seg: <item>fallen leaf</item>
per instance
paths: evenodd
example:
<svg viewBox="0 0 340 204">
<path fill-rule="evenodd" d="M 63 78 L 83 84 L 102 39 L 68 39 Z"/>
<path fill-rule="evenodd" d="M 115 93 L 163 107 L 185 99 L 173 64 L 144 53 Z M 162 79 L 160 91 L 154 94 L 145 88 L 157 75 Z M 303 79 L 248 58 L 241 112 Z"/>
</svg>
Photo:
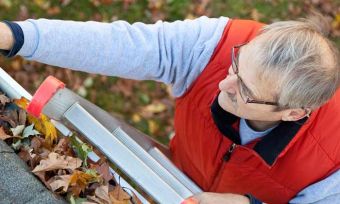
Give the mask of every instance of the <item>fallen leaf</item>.
<svg viewBox="0 0 340 204">
<path fill-rule="evenodd" d="M 2 112 L 0 116 L 0 119 L 9 123 L 13 128 L 17 126 L 18 125 L 17 120 L 18 122 L 18 118 L 17 111 L 13 110 L 7 110 L 3 112 Z"/>
<path fill-rule="evenodd" d="M 45 10 L 49 8 L 50 8 L 50 1 L 42 0 L 34 0 L 34 3 L 40 7 L 41 8 Z"/>
<path fill-rule="evenodd" d="M 23 161 L 27 162 L 31 160 L 32 158 L 30 152 L 28 151 L 31 151 L 24 148 L 22 148 L 18 154 L 18 155 Z"/>
<path fill-rule="evenodd" d="M 70 137 L 69 137 L 72 146 L 79 158 L 84 162 L 84 166 L 87 166 L 87 162 L 88 154 L 93 151 L 92 150 L 88 145 L 83 142 L 78 138 L 73 135 Z"/>
<path fill-rule="evenodd" d="M 71 177 L 71 175 L 63 175 L 61 176 L 56 176 L 50 179 L 48 182 L 51 187 L 52 191 L 62 190 L 60 191 L 64 192 L 67 192 L 69 185 Z"/>
<path fill-rule="evenodd" d="M 97 188 L 96 187 L 95 194 L 98 198 L 100 198 L 108 203 L 111 203 L 110 197 L 108 193 L 108 185 L 103 185 L 101 186 Z"/>
<path fill-rule="evenodd" d="M 99 198 L 98 198 L 95 196 L 87 196 L 87 199 L 93 201 L 97 204 L 109 204 L 106 202 L 105 202 Z M 109 203 L 110 204 L 111 204 L 111 202 Z"/>
<path fill-rule="evenodd" d="M 254 8 L 254 9 L 251 10 L 251 18 L 256 21 L 258 21 L 263 17 L 263 13 L 262 15 L 258 10 Z"/>
<path fill-rule="evenodd" d="M 80 193 L 79 190 L 83 192 L 84 192 L 86 187 L 91 183 L 96 182 L 98 181 L 100 177 L 99 176 L 84 172 L 76 170 L 72 173 L 70 181 L 70 185 L 73 187 L 77 187 L 76 190 L 75 194 L 79 194 Z"/>
<path fill-rule="evenodd" d="M 73 204 L 82 204 L 88 201 L 87 200 L 86 198 L 74 198 L 73 194 L 70 198 L 70 203 Z"/>
<path fill-rule="evenodd" d="M 37 164 L 38 164 L 41 158 L 36 154 L 32 153 L 34 150 L 32 148 L 26 149 L 28 148 L 20 148 L 20 153 L 19 151 L 18 155 L 21 159 L 27 163 L 28 163 L 32 170 Z"/>
<path fill-rule="evenodd" d="M 158 102 L 154 103 L 153 103 L 149 105 L 144 108 L 144 111 L 154 113 L 159 113 L 164 111 L 168 108 L 162 103 Z"/>
<path fill-rule="evenodd" d="M 133 191 L 131 191 L 132 196 L 132 200 L 134 204 L 142 204 L 142 202 L 141 201 Z"/>
<path fill-rule="evenodd" d="M 333 30 L 334 29 L 340 29 L 340 13 L 336 14 L 336 15 L 332 23 Z"/>
<path fill-rule="evenodd" d="M 19 125 L 25 125 L 26 123 L 27 115 L 25 111 L 21 109 L 19 109 L 18 117 L 18 121 Z"/>
<path fill-rule="evenodd" d="M 31 149 L 32 147 L 34 151 L 37 152 L 38 150 L 42 145 L 42 140 L 41 142 L 40 138 L 37 137 L 33 137 L 31 140 Z"/>
<path fill-rule="evenodd" d="M 153 135 L 157 132 L 155 131 L 158 131 L 159 127 L 157 123 L 153 120 L 148 120 L 148 124 L 149 130 L 152 136 Z"/>
<path fill-rule="evenodd" d="M 21 65 L 21 61 L 18 57 L 18 59 L 11 61 L 11 68 L 15 70 L 15 71 L 19 71 L 20 70 L 22 66 Z"/>
<path fill-rule="evenodd" d="M 48 116 L 42 115 L 41 118 L 43 124 L 45 128 L 45 133 L 44 131 L 45 139 L 51 143 L 52 143 L 57 140 L 57 133 L 56 129 L 52 123 L 49 121 L 51 120 L 46 117 Z"/>
<path fill-rule="evenodd" d="M 61 10 L 59 6 L 54 6 L 52 7 L 47 9 L 47 14 L 50 15 L 56 15 L 60 13 L 61 11 Z"/>
<path fill-rule="evenodd" d="M 121 186 L 118 185 L 114 187 L 113 190 L 109 192 L 110 199 L 115 203 L 119 202 L 120 203 L 128 203 L 131 197 L 131 196 L 122 189 Z"/>
<path fill-rule="evenodd" d="M 28 9 L 25 5 L 20 5 L 20 9 L 18 15 L 17 20 L 21 20 L 22 21 L 29 18 L 29 14 Z"/>
<path fill-rule="evenodd" d="M 48 159 L 42 160 L 41 160 L 39 165 L 35 167 L 32 172 L 48 171 L 52 170 L 61 169 L 66 169 L 75 170 L 75 169 L 80 167 L 82 163 L 82 162 L 80 159 L 68 156 L 59 155 L 59 154 L 52 152 L 48 155 Z"/>
<path fill-rule="evenodd" d="M 101 175 L 105 182 L 109 182 L 113 177 L 113 176 L 110 171 L 109 169 L 110 167 L 108 163 L 106 162 L 105 162 L 99 166 L 96 167 L 97 172 Z"/>
<path fill-rule="evenodd" d="M 4 127 L 0 127 L 0 138 L 1 140 L 5 140 L 9 138 L 11 138 L 13 137 L 5 133 L 4 129 L 2 128 Z"/>
<path fill-rule="evenodd" d="M 64 137 L 66 138 L 61 138 L 58 142 L 58 144 L 54 147 L 53 151 L 59 154 L 67 155 L 69 156 L 73 156 L 72 153 L 72 149 L 70 148 L 69 139 L 70 138 Z"/>
<path fill-rule="evenodd" d="M 21 99 L 14 99 L 14 103 L 19 107 L 22 109 L 26 110 L 29 103 L 29 100 L 23 97 L 19 98 Z"/>
<path fill-rule="evenodd" d="M 11 128 L 11 130 L 13 134 L 13 136 L 17 136 L 21 134 L 25 128 L 25 125 L 19 125 L 14 128 Z"/>
<path fill-rule="evenodd" d="M 137 123 L 141 121 L 141 116 L 139 114 L 135 113 L 132 115 L 132 121 L 135 123 Z"/>
<path fill-rule="evenodd" d="M 62 4 L 62 6 L 66 6 L 70 4 L 71 2 L 71 0 L 61 0 Z"/>
<path fill-rule="evenodd" d="M 43 182 L 48 189 L 52 189 L 51 188 L 50 186 L 46 180 L 46 172 L 36 172 L 35 174 L 40 180 L 41 181 Z"/>
<path fill-rule="evenodd" d="M 24 131 L 23 129 L 23 135 L 21 135 L 25 138 L 27 138 L 27 137 L 36 135 L 40 134 L 37 130 L 33 129 L 34 125 L 35 124 L 31 124 L 30 126 L 25 127 Z"/>
<path fill-rule="evenodd" d="M 15 150 L 19 150 L 21 147 L 22 146 L 24 145 L 22 144 L 21 140 L 19 140 L 14 143 L 12 143 L 11 147 Z"/>
<path fill-rule="evenodd" d="M 10 99 L 6 96 L 3 94 L 1 94 L 0 97 L 0 101 L 2 105 L 6 105 L 5 104 L 10 102 Z"/>
<path fill-rule="evenodd" d="M 56 141 L 57 141 L 57 131 L 53 124 L 51 123 L 49 118 L 46 116 L 42 114 L 40 118 L 36 118 L 32 116 L 28 116 L 28 120 L 29 122 L 34 124 L 36 130 L 45 135 L 45 138 L 48 143 L 51 144 Z"/>
</svg>

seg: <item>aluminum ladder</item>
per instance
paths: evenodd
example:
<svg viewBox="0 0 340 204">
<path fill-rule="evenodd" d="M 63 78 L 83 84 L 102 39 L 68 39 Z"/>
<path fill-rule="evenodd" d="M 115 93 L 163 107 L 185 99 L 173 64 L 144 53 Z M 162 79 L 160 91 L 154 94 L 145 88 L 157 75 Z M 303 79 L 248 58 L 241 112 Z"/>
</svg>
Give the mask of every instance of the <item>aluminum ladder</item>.
<svg viewBox="0 0 340 204">
<path fill-rule="evenodd" d="M 41 112 L 51 118 L 56 127 L 63 135 L 68 136 L 72 134 L 68 127 L 72 127 L 84 136 L 86 140 L 106 156 L 108 160 L 116 166 L 146 193 L 150 196 L 158 203 L 170 203 L 179 204 L 186 198 L 203 191 L 176 167 L 172 163 L 166 155 L 166 148 L 149 137 L 109 114 L 100 108 L 66 88 L 62 82 L 55 78 L 50 76 L 43 82 L 36 92 L 33 97 L 19 84 L 2 69 L 0 67 L 0 89 L 7 94 L 10 98 L 17 99 L 24 97 L 31 101 L 27 109 L 32 115 L 39 116 Z M 127 182 L 124 179 L 120 178 L 121 185 L 131 189 L 144 204 L 149 202 Z M 90 159 L 95 161 L 99 159 L 98 155 L 92 152 L 89 156 Z M 110 170 L 117 179 L 117 174 L 111 168 Z"/>
</svg>

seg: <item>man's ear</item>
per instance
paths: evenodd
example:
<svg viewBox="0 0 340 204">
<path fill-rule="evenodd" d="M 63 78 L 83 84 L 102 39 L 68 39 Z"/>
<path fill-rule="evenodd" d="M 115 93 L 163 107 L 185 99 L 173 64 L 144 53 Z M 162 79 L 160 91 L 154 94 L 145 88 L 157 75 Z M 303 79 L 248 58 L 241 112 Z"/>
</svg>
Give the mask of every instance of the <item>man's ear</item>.
<svg viewBox="0 0 340 204">
<path fill-rule="evenodd" d="M 295 109 L 287 109 L 282 111 L 282 121 L 296 121 L 301 119 L 305 117 L 306 117 L 306 110 L 299 108 Z"/>
</svg>

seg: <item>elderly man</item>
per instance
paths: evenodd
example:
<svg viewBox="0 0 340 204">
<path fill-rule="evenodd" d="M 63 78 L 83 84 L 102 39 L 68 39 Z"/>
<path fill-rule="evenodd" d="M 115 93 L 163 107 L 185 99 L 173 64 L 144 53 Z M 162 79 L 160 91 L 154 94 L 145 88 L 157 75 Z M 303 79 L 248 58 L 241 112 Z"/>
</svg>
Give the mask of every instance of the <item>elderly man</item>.
<svg viewBox="0 0 340 204">
<path fill-rule="evenodd" d="M 26 59 L 82 71 L 142 80 L 151 79 L 173 85 L 173 93 L 176 98 L 175 127 L 175 135 L 170 144 L 173 162 L 202 188 L 206 193 L 194 196 L 187 201 L 203 203 L 329 203 L 340 202 L 340 103 L 340 93 L 336 91 L 339 85 L 340 73 L 338 52 L 316 24 L 308 21 L 286 21 L 265 25 L 253 21 L 229 19 L 225 17 L 215 18 L 202 17 L 194 20 L 177 21 L 172 23 L 160 22 L 150 25 L 139 23 L 129 24 L 123 21 L 109 23 L 50 20 L 29 20 L 15 23 L 6 21 L 0 24 L 0 48 L 5 56 L 10 57 L 18 54 Z"/>
</svg>

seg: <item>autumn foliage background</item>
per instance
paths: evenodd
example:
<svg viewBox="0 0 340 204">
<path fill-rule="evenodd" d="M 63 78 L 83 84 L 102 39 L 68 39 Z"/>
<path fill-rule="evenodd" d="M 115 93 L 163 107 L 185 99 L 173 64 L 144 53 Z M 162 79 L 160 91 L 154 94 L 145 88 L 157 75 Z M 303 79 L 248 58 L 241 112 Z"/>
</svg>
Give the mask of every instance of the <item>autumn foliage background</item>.
<svg viewBox="0 0 340 204">
<path fill-rule="evenodd" d="M 141 21 L 147 23 L 151 23 L 161 20 L 171 21 L 197 17 L 204 15 L 212 17 L 225 16 L 236 18 L 247 18 L 269 23 L 280 20 L 293 19 L 306 16 L 311 10 L 316 10 L 325 15 L 332 25 L 331 37 L 340 49 L 340 0 L 225 0 L 105 0 L 0 0 L 0 18 L 8 20 L 24 20 L 30 18 L 48 18 L 86 21 L 91 20 L 109 22 L 116 20 L 126 20 L 132 22 Z M 19 57 L 10 60 L 0 57 L 0 66 L 10 73 L 18 82 L 32 94 L 48 75 L 52 75 L 62 80 L 71 89 L 116 116 L 123 118 L 129 123 L 147 134 L 151 135 L 163 143 L 167 144 L 173 132 L 173 110 L 174 100 L 170 95 L 170 88 L 163 84 L 150 81 L 138 82 L 136 81 L 83 73 L 53 67 L 35 62 L 26 61 Z"/>
</svg>

